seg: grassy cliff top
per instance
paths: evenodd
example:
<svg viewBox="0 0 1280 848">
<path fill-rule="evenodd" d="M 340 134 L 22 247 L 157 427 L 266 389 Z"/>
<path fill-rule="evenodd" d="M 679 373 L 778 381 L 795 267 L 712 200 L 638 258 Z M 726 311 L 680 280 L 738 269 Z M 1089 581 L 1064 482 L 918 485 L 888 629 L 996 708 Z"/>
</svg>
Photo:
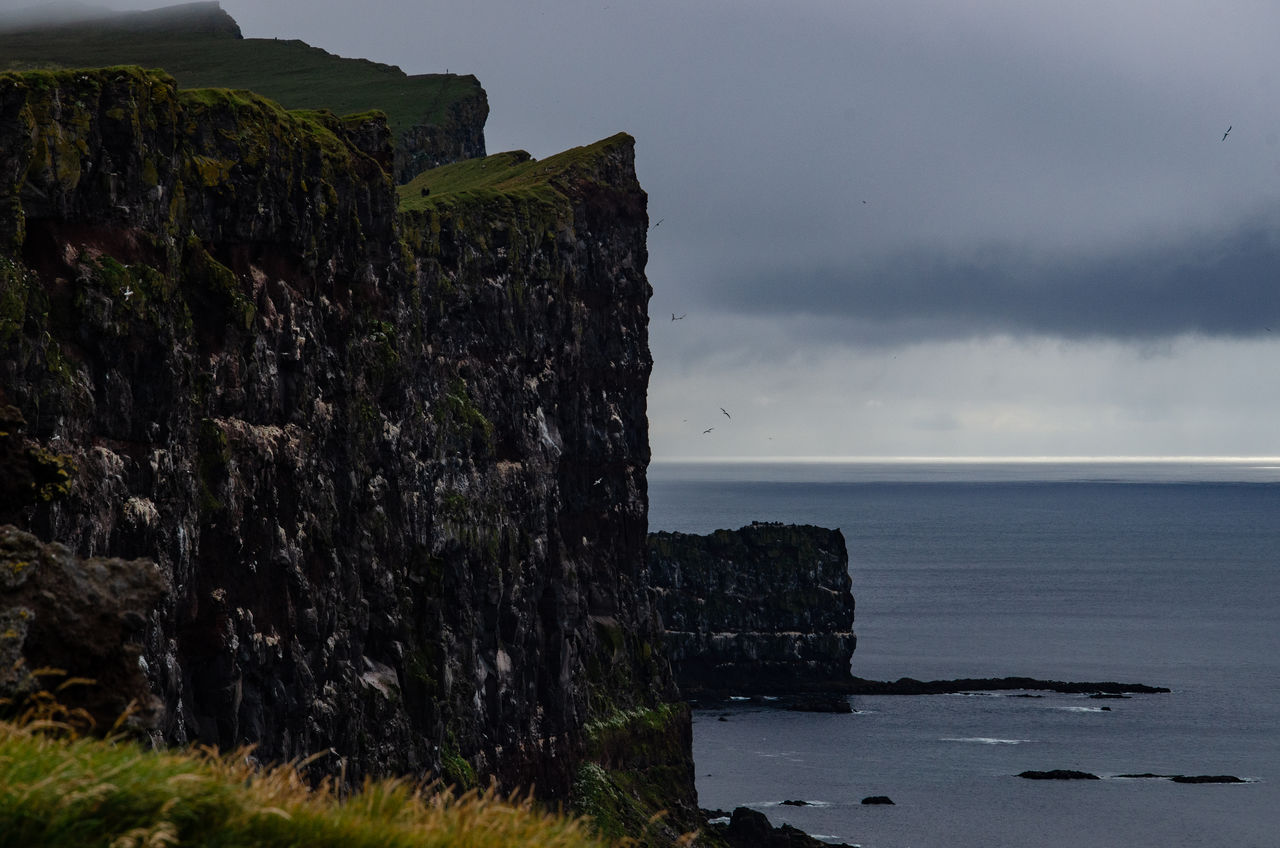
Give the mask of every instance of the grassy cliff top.
<svg viewBox="0 0 1280 848">
<path fill-rule="evenodd" d="M 292 109 L 327 109 L 341 115 L 378 109 L 386 113 L 392 130 L 397 135 L 416 124 L 442 124 L 452 103 L 484 95 L 476 77 L 447 74 L 406 75 L 400 68 L 367 60 L 343 58 L 298 40 L 244 39 L 234 21 L 214 3 L 196 3 L 143 13 L 132 13 L 62 24 L 0 30 L 0 71 L 138 65 L 163 68 L 184 88 L 251 89 Z"/>
<path fill-rule="evenodd" d="M 359 792 L 340 795 L 328 781 L 312 790 L 296 768 L 255 769 L 245 751 L 221 756 L 210 752 L 150 752 L 126 741 L 50 737 L 46 721 L 22 726 L 0 721 L 0 846 L 34 847 L 83 845 L 142 846 L 176 845 L 341 848 L 437 848 L 444 846 L 503 848 L 538 845 L 548 848 L 601 848 L 602 844 L 581 821 L 540 812 L 527 802 L 505 802 L 488 793 L 469 792 L 459 797 L 437 787 L 420 790 L 403 781 L 367 782 Z"/>
<path fill-rule="evenodd" d="M 401 211 L 411 212 L 435 209 L 462 201 L 483 199 L 499 195 L 514 195 L 551 202 L 565 199 L 565 190 L 573 181 L 599 179 L 599 163 L 612 151 L 620 147 L 631 147 L 635 140 L 627 133 L 620 133 L 592 144 L 574 148 L 541 160 L 534 159 L 525 151 L 510 151 L 442 166 L 424 172 L 408 183 L 398 187 Z"/>
</svg>

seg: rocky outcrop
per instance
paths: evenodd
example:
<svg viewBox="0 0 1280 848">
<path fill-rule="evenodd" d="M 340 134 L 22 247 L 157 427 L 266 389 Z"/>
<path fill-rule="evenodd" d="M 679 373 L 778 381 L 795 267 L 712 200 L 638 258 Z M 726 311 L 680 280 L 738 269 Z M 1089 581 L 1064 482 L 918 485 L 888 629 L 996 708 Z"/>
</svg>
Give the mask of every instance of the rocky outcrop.
<svg viewBox="0 0 1280 848">
<path fill-rule="evenodd" d="M 162 714 L 162 705 L 152 692 L 140 666 L 141 646 L 139 637 L 168 592 L 168 577 L 150 561 L 74 557 L 64 545 L 40 542 L 35 536 L 8 525 L 0 525 L 0 699 L 20 705 L 22 697 L 44 688 L 61 689 L 57 697 L 67 707 L 84 710 L 98 728 L 109 729 L 122 717 L 141 730 L 151 729 Z"/>
<path fill-rule="evenodd" d="M 788 824 L 774 827 L 763 813 L 747 807 L 738 807 L 733 812 L 727 825 L 711 825 L 710 830 L 723 839 L 730 848 L 822 848 L 826 846 L 833 848 L 853 848 L 846 843 L 832 843 L 817 839 Z"/>
<path fill-rule="evenodd" d="M 373 116 L 344 121 L 322 113 L 291 113 L 246 92 L 182 91 L 164 74 L 118 69 L 0 75 L 0 401 L 19 408 L 38 447 L 59 446 L 75 468 L 66 497 L 20 511 L 18 525 L 83 557 L 151 558 L 171 581 L 173 590 L 141 632 L 147 679 L 168 710 L 159 735 L 172 743 L 255 744 L 264 760 L 334 753 L 317 766 L 347 775 L 436 772 L 464 785 L 492 774 L 507 786 L 535 784 L 545 797 L 564 798 L 590 759 L 594 728 L 619 716 L 644 715 L 646 732 L 678 741 L 688 732 L 688 712 L 662 708 L 676 692 L 662 660 L 645 556 L 648 374 L 645 196 L 634 176 L 632 139 L 623 135 L 543 161 L 517 192 L 460 193 L 403 215 L 398 210 L 386 126 Z M 693 798 L 688 748 L 675 744 L 651 759 L 669 761 L 667 799 Z"/>
<path fill-rule="evenodd" d="M 665 642 L 681 691 L 687 695 L 704 692 L 768 692 L 823 691 L 847 683 L 856 638 L 852 630 L 854 609 L 846 546 L 840 531 L 810 526 L 755 523 L 735 531 L 721 530 L 707 536 L 664 532 L 649 534 L 648 547 L 650 568 L 665 635 Z"/>
<path fill-rule="evenodd" d="M 64 545 L 43 542 L 11 525 L 0 523 L 0 711 L 21 713 L 36 708 L 38 697 L 56 691 L 56 703 L 44 701 L 46 708 L 59 710 L 62 717 L 106 729 L 122 725 L 143 731 L 153 729 L 163 712 L 142 671 L 140 634 L 169 591 L 168 577 L 149 561 L 74 557 Z M 46 504 L 69 493 L 73 469 L 67 457 L 34 446 L 24 437 L 25 422 L 17 408 L 0 405 L 0 522 L 8 521 L 33 504 Z"/>
<path fill-rule="evenodd" d="M 1021 772 L 1017 776 L 1025 779 L 1042 780 L 1100 780 L 1097 775 L 1076 770 L 1054 769 L 1055 770 L 1042 771 L 1030 770 Z"/>
<path fill-rule="evenodd" d="M 1011 677 L 922 681 L 906 677 L 893 681 L 877 681 L 854 677 L 838 689 L 844 693 L 859 695 L 930 695 L 969 692 L 1039 690 L 1070 694 L 1084 694 L 1101 699 L 1125 697 L 1124 693 L 1154 694 L 1171 692 L 1169 688 L 1144 684 L 1109 681 L 1061 681 L 1022 677 Z"/>
</svg>

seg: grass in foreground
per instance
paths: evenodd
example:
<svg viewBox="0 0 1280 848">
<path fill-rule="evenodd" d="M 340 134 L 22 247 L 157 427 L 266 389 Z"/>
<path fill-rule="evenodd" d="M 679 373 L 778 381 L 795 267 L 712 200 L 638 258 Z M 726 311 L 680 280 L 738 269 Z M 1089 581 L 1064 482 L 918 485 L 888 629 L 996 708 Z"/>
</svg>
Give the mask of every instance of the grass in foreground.
<svg viewBox="0 0 1280 848">
<path fill-rule="evenodd" d="M 469 792 L 457 797 L 436 783 L 422 788 L 401 780 L 367 781 L 360 790 L 343 797 L 329 781 L 311 789 L 294 765 L 258 770 L 247 763 L 247 750 L 225 755 L 212 752 L 149 752 L 128 741 L 68 737 L 64 725 L 38 720 L 25 723 L 0 722 L 0 846 L 30 848 L 45 846 L 102 846 L 106 848 L 158 848 L 162 846 L 307 846 L 311 848 L 409 847 L 498 848 L 505 846 L 546 846 L 550 848 L 602 848 L 584 821 L 542 813 L 528 800 L 503 800 L 491 792 Z"/>
</svg>

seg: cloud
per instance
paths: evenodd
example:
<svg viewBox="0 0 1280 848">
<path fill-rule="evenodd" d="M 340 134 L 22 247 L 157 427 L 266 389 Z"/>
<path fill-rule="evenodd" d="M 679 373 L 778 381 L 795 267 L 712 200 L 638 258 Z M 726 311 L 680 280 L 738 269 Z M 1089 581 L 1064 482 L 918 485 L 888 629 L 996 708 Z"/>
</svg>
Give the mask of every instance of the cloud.
<svg viewBox="0 0 1280 848">
<path fill-rule="evenodd" d="M 820 318 L 835 330 L 842 324 L 872 342 L 893 339 L 902 342 L 999 334 L 1142 340 L 1189 334 L 1243 338 L 1280 330 L 1280 216 L 1272 215 L 1224 232 L 1155 237 L 1109 252 L 1050 253 L 1005 245 L 959 250 L 930 246 L 848 263 L 845 267 L 782 267 L 752 274 L 719 276 L 700 292 L 706 303 L 743 314 Z"/>
<path fill-rule="evenodd" d="M 1280 378 L 1257 365 L 1275 357 L 1280 339 L 1260 338 L 1244 342 L 1181 336 L 1148 351 L 1136 345 L 1112 341 L 1074 342 L 1000 336 L 874 350 L 810 341 L 798 355 L 786 348 L 786 335 L 773 333 L 764 318 L 718 318 L 710 329 L 718 339 L 737 339 L 736 348 L 704 361 L 688 359 L 678 347 L 657 363 L 649 394 L 651 443 L 657 457 L 781 455 L 871 456 L 1276 455 L 1274 422 L 1280 414 Z M 763 393 L 785 402 L 767 407 L 752 400 Z M 734 412 L 733 421 L 716 421 L 721 403 Z M 704 437 L 700 430 L 715 424 L 714 432 Z"/>
</svg>

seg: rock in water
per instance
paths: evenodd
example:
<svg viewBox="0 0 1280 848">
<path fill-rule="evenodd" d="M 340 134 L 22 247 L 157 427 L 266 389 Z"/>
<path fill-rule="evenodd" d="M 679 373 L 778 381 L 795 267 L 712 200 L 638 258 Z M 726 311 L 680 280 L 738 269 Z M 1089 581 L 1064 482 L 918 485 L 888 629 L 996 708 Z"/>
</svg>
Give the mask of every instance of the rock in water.
<svg viewBox="0 0 1280 848">
<path fill-rule="evenodd" d="M 1100 780 L 1098 776 L 1090 773 L 1072 770 L 1057 769 L 1046 771 L 1036 771 L 1030 770 L 1021 772 L 1017 775 L 1022 778 L 1038 780 Z"/>
</svg>

